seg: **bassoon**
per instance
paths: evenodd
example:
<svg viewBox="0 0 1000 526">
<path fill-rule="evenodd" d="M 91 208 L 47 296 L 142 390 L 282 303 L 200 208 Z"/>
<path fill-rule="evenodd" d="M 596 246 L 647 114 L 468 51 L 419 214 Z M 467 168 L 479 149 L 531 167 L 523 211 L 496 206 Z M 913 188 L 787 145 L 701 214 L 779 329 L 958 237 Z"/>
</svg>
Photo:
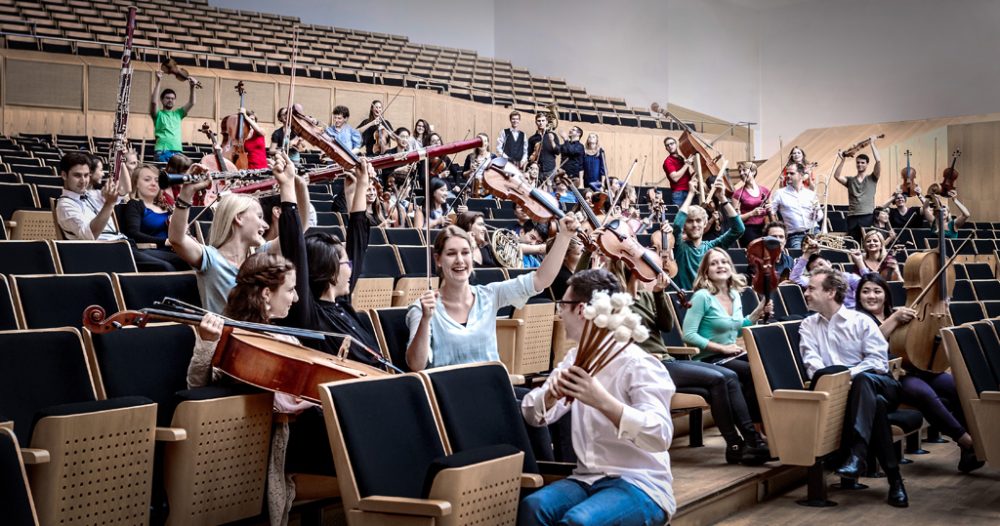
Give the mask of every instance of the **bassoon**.
<svg viewBox="0 0 1000 526">
<path fill-rule="evenodd" d="M 124 166 L 126 153 L 128 148 L 127 143 L 127 127 L 130 105 L 130 97 L 133 73 L 133 69 L 131 60 L 132 52 L 133 36 L 136 24 L 137 8 L 133 6 L 128 9 L 125 45 L 123 49 L 116 111 L 113 132 L 113 139 L 110 153 L 111 165 L 110 184 L 117 188 Z"/>
</svg>

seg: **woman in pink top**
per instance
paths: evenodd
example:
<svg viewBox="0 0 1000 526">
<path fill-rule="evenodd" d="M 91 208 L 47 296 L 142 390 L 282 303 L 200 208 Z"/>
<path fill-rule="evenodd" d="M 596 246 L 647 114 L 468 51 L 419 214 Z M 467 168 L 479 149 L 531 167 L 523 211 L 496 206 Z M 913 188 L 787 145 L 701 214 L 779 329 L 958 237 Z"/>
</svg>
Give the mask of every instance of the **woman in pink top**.
<svg viewBox="0 0 1000 526">
<path fill-rule="evenodd" d="M 766 188 L 759 186 L 756 181 L 757 168 L 753 162 L 742 162 L 739 166 L 739 174 L 743 183 L 741 187 L 734 192 L 733 199 L 737 206 L 746 229 L 741 239 L 744 247 L 754 240 L 762 236 L 764 225 L 769 222 L 768 206 L 765 204 L 770 195 L 770 191 Z"/>
</svg>

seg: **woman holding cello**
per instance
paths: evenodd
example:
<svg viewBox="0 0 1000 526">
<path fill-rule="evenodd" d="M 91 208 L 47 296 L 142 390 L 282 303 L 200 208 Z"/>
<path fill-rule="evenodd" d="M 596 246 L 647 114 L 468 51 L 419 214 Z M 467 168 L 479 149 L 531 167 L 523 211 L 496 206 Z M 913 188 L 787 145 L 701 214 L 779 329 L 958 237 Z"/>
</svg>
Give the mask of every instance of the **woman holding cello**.
<svg viewBox="0 0 1000 526">
<path fill-rule="evenodd" d="M 973 447 L 973 439 L 966 429 L 964 416 L 953 377 L 950 373 L 924 371 L 905 360 L 904 365 L 905 375 L 899 379 L 902 385 L 901 402 L 917 408 L 932 425 L 954 440 L 961 450 L 958 468 L 964 474 L 983 466 L 984 462 L 977 459 Z M 856 309 L 872 317 L 879 325 L 882 335 L 888 340 L 893 332 L 911 323 L 917 313 L 909 307 L 901 307 L 893 311 L 891 301 L 891 293 L 887 282 L 876 274 L 870 273 L 861 278 L 856 293 Z"/>
</svg>

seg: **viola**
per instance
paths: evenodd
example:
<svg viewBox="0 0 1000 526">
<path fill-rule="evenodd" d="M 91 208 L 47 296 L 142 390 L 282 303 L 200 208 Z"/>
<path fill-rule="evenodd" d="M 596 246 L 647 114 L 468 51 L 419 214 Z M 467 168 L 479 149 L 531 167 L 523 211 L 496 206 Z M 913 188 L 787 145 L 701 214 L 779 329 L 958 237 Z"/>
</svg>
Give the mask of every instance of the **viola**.
<svg viewBox="0 0 1000 526">
<path fill-rule="evenodd" d="M 440 157 L 436 157 L 429 161 L 429 165 L 430 175 L 433 177 L 437 177 L 448 169 L 450 163 L 447 158 Z"/>
<path fill-rule="evenodd" d="M 561 219 L 565 214 L 551 195 L 540 191 L 529 183 L 523 174 L 514 163 L 499 157 L 482 164 L 474 177 L 479 177 L 481 171 L 483 183 L 492 195 L 504 199 L 509 199 L 520 205 L 529 216 L 536 222 L 548 222 L 554 219 Z"/>
<path fill-rule="evenodd" d="M 947 195 L 955 189 L 955 183 L 959 175 L 958 171 L 955 168 L 958 159 L 961 155 L 961 150 L 957 149 L 953 152 L 951 165 L 942 172 L 942 181 L 940 185 L 940 193 L 943 195 Z"/>
<path fill-rule="evenodd" d="M 161 64 L 160 68 L 163 73 L 169 75 L 173 75 L 178 81 L 185 82 L 189 81 L 191 77 L 190 73 L 184 68 L 180 67 L 175 60 L 171 58 Z M 202 84 L 197 80 L 195 80 L 194 85 L 195 88 L 199 89 L 203 88 Z"/>
<path fill-rule="evenodd" d="M 212 365 L 232 377 L 260 388 L 299 397 L 320 404 L 319 385 L 324 382 L 390 375 L 390 373 L 345 357 L 351 339 L 346 337 L 338 355 L 333 355 L 277 339 L 257 331 L 290 335 L 300 338 L 325 339 L 326 333 L 264 324 L 227 320 L 213 358 Z M 142 328 L 152 321 L 170 321 L 193 325 L 199 324 L 203 315 L 156 309 L 144 309 L 136 311 L 121 311 L 108 317 L 102 307 L 94 305 L 84 311 L 84 326 L 94 333 L 103 334 L 131 324 Z"/>
<path fill-rule="evenodd" d="M 781 247 L 780 242 L 777 238 L 766 236 L 751 242 L 746 249 L 749 268 L 753 269 L 752 289 L 764 298 L 765 306 L 771 301 L 771 296 L 777 289 L 780 279 L 776 271 L 775 263 L 781 258 Z M 769 316 L 765 309 L 762 319 L 762 323 L 767 323 Z"/>
<path fill-rule="evenodd" d="M 911 167 L 911 159 L 912 153 L 908 148 L 904 153 L 906 160 L 906 167 L 902 169 L 900 174 L 902 181 L 900 188 L 901 193 L 902 193 L 908 197 L 913 197 L 917 195 L 916 190 L 916 185 L 915 181 L 916 175 L 916 170 Z"/>
<path fill-rule="evenodd" d="M 224 141 L 223 148 L 229 158 L 238 169 L 248 169 L 248 158 L 245 146 L 245 139 L 252 131 L 249 124 L 246 120 L 244 101 L 246 92 L 243 81 L 239 81 L 235 88 L 240 98 L 240 112 L 223 118 L 221 125 L 223 131 Z"/>
</svg>

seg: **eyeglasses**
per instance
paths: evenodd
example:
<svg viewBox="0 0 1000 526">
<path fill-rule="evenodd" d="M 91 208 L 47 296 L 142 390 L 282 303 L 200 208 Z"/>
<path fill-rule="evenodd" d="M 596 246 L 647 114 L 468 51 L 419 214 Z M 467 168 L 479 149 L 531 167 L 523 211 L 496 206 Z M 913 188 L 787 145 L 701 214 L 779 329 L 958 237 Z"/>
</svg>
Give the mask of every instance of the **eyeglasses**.
<svg viewBox="0 0 1000 526">
<path fill-rule="evenodd" d="M 346 260 L 340 262 L 340 265 L 346 265 L 350 268 L 353 269 L 353 265 L 352 261 Z"/>
<path fill-rule="evenodd" d="M 556 300 L 555 303 L 557 307 L 564 306 L 570 306 L 578 304 L 585 303 L 584 301 L 564 300 Z"/>
</svg>

